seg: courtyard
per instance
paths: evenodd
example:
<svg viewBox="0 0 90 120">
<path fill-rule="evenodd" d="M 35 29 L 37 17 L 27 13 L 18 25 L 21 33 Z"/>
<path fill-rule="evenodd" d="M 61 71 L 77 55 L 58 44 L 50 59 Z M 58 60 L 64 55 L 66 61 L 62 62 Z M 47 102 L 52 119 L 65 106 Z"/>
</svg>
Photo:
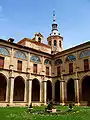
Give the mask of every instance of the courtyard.
<svg viewBox="0 0 90 120">
<path fill-rule="evenodd" d="M 90 107 L 88 106 L 73 106 L 73 110 L 72 111 L 68 111 L 68 106 L 55 106 L 58 111 L 59 109 L 60 113 L 61 114 L 53 113 L 55 114 L 50 113 L 46 113 L 44 112 L 45 108 L 45 106 L 41 106 L 39 107 L 33 107 L 33 112 L 31 113 L 27 112 L 28 108 L 26 107 L 6 107 L 0 108 L 0 120 L 89 120 L 90 116 Z"/>
</svg>

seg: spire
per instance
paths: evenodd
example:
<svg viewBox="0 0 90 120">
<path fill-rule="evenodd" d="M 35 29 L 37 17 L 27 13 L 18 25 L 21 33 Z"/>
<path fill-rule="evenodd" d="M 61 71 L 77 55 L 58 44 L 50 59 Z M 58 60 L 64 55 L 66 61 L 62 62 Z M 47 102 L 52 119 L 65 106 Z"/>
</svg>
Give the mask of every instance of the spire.
<svg viewBox="0 0 90 120">
<path fill-rule="evenodd" d="M 55 11 L 53 11 L 53 20 L 52 29 L 52 33 L 49 35 L 59 35 L 58 30 L 58 24 L 56 22 L 56 18 Z"/>
<path fill-rule="evenodd" d="M 55 11 L 53 11 L 53 22 L 56 23 L 56 20 Z"/>
</svg>

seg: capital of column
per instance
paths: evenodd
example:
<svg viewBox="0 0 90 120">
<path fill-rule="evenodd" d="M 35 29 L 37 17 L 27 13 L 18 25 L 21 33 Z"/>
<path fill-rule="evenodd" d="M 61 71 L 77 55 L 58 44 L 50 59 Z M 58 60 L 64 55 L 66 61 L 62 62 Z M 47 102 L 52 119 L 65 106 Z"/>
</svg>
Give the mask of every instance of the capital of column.
<svg viewBox="0 0 90 120">
<path fill-rule="evenodd" d="M 61 80 L 60 82 L 65 82 L 65 80 Z"/>
<path fill-rule="evenodd" d="M 47 82 L 45 79 L 43 82 Z"/>
<path fill-rule="evenodd" d="M 74 78 L 74 80 L 81 80 L 78 78 Z"/>
<path fill-rule="evenodd" d="M 9 79 L 14 79 L 14 76 L 10 76 Z"/>
<path fill-rule="evenodd" d="M 32 81 L 32 79 L 27 79 L 27 81 Z"/>
</svg>

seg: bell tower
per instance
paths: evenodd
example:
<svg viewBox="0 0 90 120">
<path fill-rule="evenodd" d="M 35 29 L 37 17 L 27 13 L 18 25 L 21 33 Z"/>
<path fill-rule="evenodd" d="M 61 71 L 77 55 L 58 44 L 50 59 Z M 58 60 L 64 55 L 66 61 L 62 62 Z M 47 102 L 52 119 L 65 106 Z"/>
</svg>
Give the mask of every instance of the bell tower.
<svg viewBox="0 0 90 120">
<path fill-rule="evenodd" d="M 63 38 L 58 31 L 58 23 L 57 25 L 56 20 L 55 11 L 53 11 L 53 19 L 52 30 L 50 36 L 47 38 L 48 44 L 49 45 L 51 46 L 51 50 L 52 54 L 55 54 L 63 50 Z"/>
</svg>

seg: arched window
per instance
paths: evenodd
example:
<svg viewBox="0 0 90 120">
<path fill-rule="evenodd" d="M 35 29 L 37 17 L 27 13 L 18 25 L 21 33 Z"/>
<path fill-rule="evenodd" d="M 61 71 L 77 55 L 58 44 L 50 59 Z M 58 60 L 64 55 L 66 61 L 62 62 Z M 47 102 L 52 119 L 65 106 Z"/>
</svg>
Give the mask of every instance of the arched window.
<svg viewBox="0 0 90 120">
<path fill-rule="evenodd" d="M 77 58 L 73 55 L 68 55 L 68 57 L 66 57 L 66 62 L 69 61 L 77 60 L 75 59 Z"/>
<path fill-rule="evenodd" d="M 61 41 L 59 41 L 59 45 L 61 48 Z"/>
<path fill-rule="evenodd" d="M 26 55 L 22 52 L 20 51 L 16 51 L 14 54 L 14 58 L 15 56 L 18 60 L 18 58 L 25 60 L 26 60 Z"/>
<path fill-rule="evenodd" d="M 37 56 L 32 55 L 30 59 L 31 63 L 32 62 L 40 63 L 41 62 L 39 57 Z"/>
<path fill-rule="evenodd" d="M 41 38 L 39 36 L 38 41 L 39 42 L 41 43 Z"/>
<path fill-rule="evenodd" d="M 54 64 L 57 65 L 58 65 L 62 64 L 62 60 L 61 59 L 57 59 Z"/>
<path fill-rule="evenodd" d="M 44 64 L 46 64 L 44 65 L 51 64 L 51 61 L 49 59 L 45 59 Z"/>
<path fill-rule="evenodd" d="M 84 50 L 86 51 L 82 51 L 79 56 L 81 58 L 87 57 L 90 56 L 90 50 Z"/>
<path fill-rule="evenodd" d="M 51 41 L 50 41 L 48 43 L 51 47 Z"/>
<path fill-rule="evenodd" d="M 5 48 L 4 47 L 0 47 L 0 54 L 10 56 L 10 55 L 9 51 Z"/>
<path fill-rule="evenodd" d="M 57 42 L 58 41 L 54 40 L 54 46 L 57 46 Z"/>
</svg>

